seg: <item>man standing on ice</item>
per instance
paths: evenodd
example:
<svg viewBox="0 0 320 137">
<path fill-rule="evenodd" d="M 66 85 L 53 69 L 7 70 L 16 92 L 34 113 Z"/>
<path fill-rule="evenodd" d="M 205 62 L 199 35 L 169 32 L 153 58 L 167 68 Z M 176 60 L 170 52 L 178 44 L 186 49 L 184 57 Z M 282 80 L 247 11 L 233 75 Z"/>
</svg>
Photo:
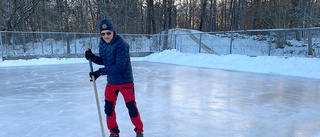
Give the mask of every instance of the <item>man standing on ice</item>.
<svg viewBox="0 0 320 137">
<path fill-rule="evenodd" d="M 91 61 L 99 65 L 105 65 L 96 71 L 89 73 L 90 77 L 94 76 L 96 80 L 100 75 L 107 75 L 107 84 L 105 90 L 105 112 L 107 116 L 107 125 L 110 132 L 110 137 L 119 137 L 120 131 L 117 124 L 116 119 L 115 107 L 119 91 L 122 94 L 126 103 L 126 107 L 128 108 L 131 121 L 135 127 L 136 137 L 143 137 L 143 124 L 141 120 L 140 116 L 135 100 L 132 69 L 129 53 L 129 45 L 125 42 L 121 36 L 117 35 L 110 20 L 105 19 L 101 21 L 99 26 L 100 30 L 101 38 L 99 46 L 99 56 L 94 55 L 90 48 L 85 52 L 85 56 L 88 61 L 91 57 Z"/>
</svg>

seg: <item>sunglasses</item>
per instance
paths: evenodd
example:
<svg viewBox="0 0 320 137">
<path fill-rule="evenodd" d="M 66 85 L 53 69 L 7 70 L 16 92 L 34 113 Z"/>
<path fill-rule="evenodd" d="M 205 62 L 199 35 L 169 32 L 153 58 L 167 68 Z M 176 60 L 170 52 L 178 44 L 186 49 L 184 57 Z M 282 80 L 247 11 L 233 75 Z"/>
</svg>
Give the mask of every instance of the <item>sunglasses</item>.
<svg viewBox="0 0 320 137">
<path fill-rule="evenodd" d="M 107 35 L 111 35 L 113 33 L 109 32 L 105 32 L 107 33 L 101 33 L 101 36 Z"/>
</svg>

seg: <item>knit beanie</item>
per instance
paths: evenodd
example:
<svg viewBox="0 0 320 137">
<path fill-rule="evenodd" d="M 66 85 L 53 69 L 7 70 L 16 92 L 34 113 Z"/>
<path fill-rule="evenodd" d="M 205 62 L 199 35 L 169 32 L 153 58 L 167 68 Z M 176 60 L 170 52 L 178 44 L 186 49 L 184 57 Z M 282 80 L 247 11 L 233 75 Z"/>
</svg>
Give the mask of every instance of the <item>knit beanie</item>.
<svg viewBox="0 0 320 137">
<path fill-rule="evenodd" d="M 100 23 L 99 28 L 100 28 L 100 32 L 104 30 L 107 30 L 114 31 L 113 25 L 112 25 L 111 21 L 107 19 L 103 19 Z"/>
</svg>

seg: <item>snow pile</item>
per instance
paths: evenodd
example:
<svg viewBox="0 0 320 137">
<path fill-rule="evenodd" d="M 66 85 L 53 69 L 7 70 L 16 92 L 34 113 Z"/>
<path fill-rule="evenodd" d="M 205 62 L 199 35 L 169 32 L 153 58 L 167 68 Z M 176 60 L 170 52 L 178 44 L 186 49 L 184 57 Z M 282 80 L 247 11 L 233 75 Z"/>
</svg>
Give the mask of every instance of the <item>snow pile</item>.
<svg viewBox="0 0 320 137">
<path fill-rule="evenodd" d="M 153 54 L 146 57 L 135 57 L 130 60 L 134 61 L 138 61 L 155 62 L 182 65 L 188 66 L 209 68 L 239 71 L 259 73 L 268 74 L 283 75 L 288 76 L 295 76 L 309 78 L 313 78 L 320 79 L 320 58 L 312 58 L 290 57 L 289 58 L 273 56 L 263 56 L 251 57 L 244 55 L 235 55 L 235 54 L 219 56 L 220 55 L 206 54 L 200 53 L 196 54 L 188 53 L 182 53 L 178 51 L 174 50 L 167 50 L 162 52 Z M 66 64 L 75 63 L 88 63 L 87 59 L 81 58 L 57 59 L 53 58 L 49 59 L 47 58 L 39 58 L 41 59 L 23 60 L 6 60 L 0 63 L 0 67 L 17 66 L 40 65 Z"/>
<path fill-rule="evenodd" d="M 315 78 L 320 79 L 320 70 L 319 72 L 320 64 L 320 60 L 316 58 L 308 58 L 292 57 L 288 58 L 272 56 L 263 56 L 251 57 L 244 55 L 236 55 L 234 54 L 221 56 L 210 54 L 199 54 L 181 53 L 175 50 L 168 50 L 163 52 L 140 58 L 133 58 L 132 61 L 144 61 L 166 63 L 198 67 L 210 68 L 230 70 L 250 72 L 270 74 L 284 75 L 289 76 L 296 76 L 310 78 Z"/>
<path fill-rule="evenodd" d="M 65 64 L 76 63 L 88 63 L 88 61 L 86 59 L 82 58 L 63 58 L 59 59 L 55 58 L 41 58 L 37 59 L 25 60 L 18 59 L 20 60 L 6 60 L 2 62 L 0 62 L 0 67 L 18 66 L 22 66 L 45 65 Z"/>
</svg>

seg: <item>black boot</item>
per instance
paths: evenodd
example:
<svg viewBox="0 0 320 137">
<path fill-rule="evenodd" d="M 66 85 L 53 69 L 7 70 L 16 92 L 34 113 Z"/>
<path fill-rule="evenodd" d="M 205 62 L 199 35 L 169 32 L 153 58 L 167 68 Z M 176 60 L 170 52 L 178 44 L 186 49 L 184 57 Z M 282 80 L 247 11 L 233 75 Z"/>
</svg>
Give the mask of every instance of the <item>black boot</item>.
<svg viewBox="0 0 320 137">
<path fill-rule="evenodd" d="M 115 135 L 111 133 L 109 137 L 119 137 L 119 135 Z"/>
<path fill-rule="evenodd" d="M 139 133 L 138 134 L 137 132 L 136 137 L 143 137 L 143 133 L 141 132 Z"/>
</svg>

